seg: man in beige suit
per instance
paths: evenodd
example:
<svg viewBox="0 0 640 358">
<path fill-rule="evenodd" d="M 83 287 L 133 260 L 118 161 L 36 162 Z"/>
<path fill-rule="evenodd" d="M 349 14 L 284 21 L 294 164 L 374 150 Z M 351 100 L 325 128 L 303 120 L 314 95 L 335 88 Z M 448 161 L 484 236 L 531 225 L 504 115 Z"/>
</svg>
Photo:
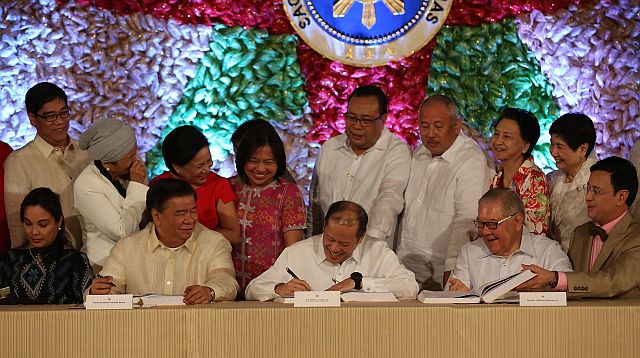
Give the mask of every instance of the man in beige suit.
<svg viewBox="0 0 640 358">
<path fill-rule="evenodd" d="M 597 162 L 590 169 L 591 173 L 585 191 L 588 216 L 593 220 L 576 228 L 569 250 L 569 255 L 575 272 L 551 272 L 534 265 L 523 265 L 523 269 L 529 269 L 538 274 L 535 278 L 520 286 L 521 290 L 549 287 L 568 292 L 570 298 L 594 297 L 605 298 L 613 297 L 636 298 L 640 297 L 640 223 L 636 222 L 628 211 L 636 196 L 638 185 L 636 170 L 630 162 L 618 157 L 610 157 Z"/>
</svg>

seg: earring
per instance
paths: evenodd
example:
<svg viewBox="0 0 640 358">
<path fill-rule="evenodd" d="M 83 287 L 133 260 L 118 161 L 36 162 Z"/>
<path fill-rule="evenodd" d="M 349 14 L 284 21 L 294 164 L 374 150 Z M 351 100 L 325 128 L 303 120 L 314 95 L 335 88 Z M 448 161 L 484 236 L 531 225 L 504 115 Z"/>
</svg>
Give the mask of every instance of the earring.
<svg viewBox="0 0 640 358">
<path fill-rule="evenodd" d="M 108 167 L 105 168 L 109 173 L 110 169 L 109 167 Z"/>
<path fill-rule="evenodd" d="M 58 227 L 58 231 L 62 230 L 61 229 L 61 227 Z"/>
</svg>

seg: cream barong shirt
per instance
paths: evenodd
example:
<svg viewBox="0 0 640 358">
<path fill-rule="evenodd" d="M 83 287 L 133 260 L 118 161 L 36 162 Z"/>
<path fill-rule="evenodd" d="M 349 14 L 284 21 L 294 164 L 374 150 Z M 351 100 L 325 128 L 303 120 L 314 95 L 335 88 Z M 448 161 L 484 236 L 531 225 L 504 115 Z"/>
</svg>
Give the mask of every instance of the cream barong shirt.
<svg viewBox="0 0 640 358">
<path fill-rule="evenodd" d="M 358 272 L 363 275 L 362 284 L 362 290 L 366 292 L 392 292 L 398 298 L 415 298 L 418 292 L 418 286 L 415 280 L 414 274 L 402 265 L 393 251 L 387 247 L 385 241 L 365 238 L 353 252 L 351 257 L 340 264 L 331 263 L 326 258 L 323 245 L 323 234 L 293 244 L 285 249 L 272 267 L 250 282 L 246 289 L 246 300 L 253 300 L 266 301 L 277 297 L 274 288 L 276 284 L 289 282 L 292 278 L 285 268 L 290 268 L 300 279 L 306 281 L 310 286 L 312 290 L 324 290 L 350 277 L 351 273 Z"/>
<path fill-rule="evenodd" d="M 82 246 L 82 239 L 81 218 L 74 206 L 73 189 L 74 181 L 91 161 L 86 151 L 81 150 L 76 141 L 71 140 L 63 152 L 52 146 L 37 135 L 34 140 L 9 155 L 4 164 L 5 171 L 4 184 L 4 198 L 8 224 L 10 232 L 12 249 L 21 246 L 26 240 L 23 226 L 19 218 L 20 205 L 25 196 L 33 189 L 40 187 L 47 187 L 60 195 L 60 200 L 69 241 L 77 249 Z"/>
<path fill-rule="evenodd" d="M 551 215 L 549 230 L 549 236 L 557 241 L 561 243 L 564 253 L 568 251 L 574 230 L 579 226 L 592 220 L 587 216 L 587 207 L 585 197 L 586 192 L 583 187 L 587 183 L 590 176 L 590 167 L 597 162 L 597 157 L 592 153 L 583 164 L 571 183 L 565 183 L 566 173 L 562 171 L 558 170 L 552 172 L 547 175 L 547 181 L 549 188 L 550 195 Z"/>
<path fill-rule="evenodd" d="M 150 223 L 145 229 L 116 243 L 112 249 L 100 274 L 104 276 L 112 276 L 115 286 L 110 292 L 114 294 L 129 293 L 137 295 L 149 293 L 167 295 L 183 295 L 185 288 L 192 285 L 199 285 L 209 287 L 215 291 L 215 301 L 233 300 L 239 287 L 235 277 L 235 272 L 231 257 L 231 247 L 229 242 L 220 234 L 197 224 L 192 236 L 181 246 L 176 249 L 171 249 L 163 245 L 156 236 L 154 223 Z"/>
<path fill-rule="evenodd" d="M 307 218 L 308 236 L 319 234 L 323 231 L 323 219 L 330 205 L 338 201 L 346 200 L 354 202 L 363 207 L 369 216 L 367 235 L 378 239 L 389 240 L 389 246 L 392 246 L 392 236 L 397 222 L 397 218 L 404 205 L 403 194 L 409 177 L 411 154 L 408 146 L 386 128 L 384 128 L 380 137 L 374 145 L 358 157 L 352 150 L 346 134 L 341 134 L 328 140 L 322 146 L 318 155 L 310 188 L 310 202 Z"/>
<path fill-rule="evenodd" d="M 451 146 L 440 156 L 434 157 L 422 143 L 413 153 L 409 181 L 405 194 L 405 208 L 402 217 L 397 253 L 402 263 L 415 273 L 417 279 L 424 289 L 435 290 L 442 288 L 443 272 L 453 270 L 460 250 L 476 232 L 473 222 L 478 212 L 478 199 L 488 190 L 490 180 L 496 172 L 488 166 L 487 160 L 482 150 L 474 140 L 460 132 Z"/>
</svg>

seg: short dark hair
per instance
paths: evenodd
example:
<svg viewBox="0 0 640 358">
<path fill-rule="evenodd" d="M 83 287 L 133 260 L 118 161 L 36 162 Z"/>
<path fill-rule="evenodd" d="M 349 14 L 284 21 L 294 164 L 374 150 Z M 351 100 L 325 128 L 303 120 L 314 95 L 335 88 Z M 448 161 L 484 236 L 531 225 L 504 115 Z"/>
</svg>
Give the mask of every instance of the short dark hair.
<svg viewBox="0 0 640 358">
<path fill-rule="evenodd" d="M 356 235 L 357 239 L 359 239 L 365 234 L 368 222 L 368 216 L 366 212 L 359 204 L 349 201 L 337 201 L 330 205 L 325 216 L 324 221 L 325 228 L 329 222 L 329 220 L 336 216 L 340 213 L 347 211 L 355 213 L 358 223 L 358 229 Z"/>
<path fill-rule="evenodd" d="M 521 138 L 529 144 L 529 147 L 526 153 L 524 153 L 524 157 L 526 158 L 530 156 L 540 136 L 540 127 L 538 120 L 534 114 L 526 110 L 516 108 L 506 107 L 500 113 L 498 119 L 495 123 L 494 128 L 505 118 L 515 121 L 519 127 Z"/>
<path fill-rule="evenodd" d="M 353 97 L 367 97 L 371 96 L 376 98 L 378 102 L 379 110 L 380 115 L 385 115 L 388 111 L 388 100 L 385 94 L 379 87 L 372 85 L 367 85 L 356 88 L 349 96 L 348 99 L 348 104 Z"/>
<path fill-rule="evenodd" d="M 638 181 L 636 168 L 634 166 L 630 161 L 616 156 L 612 156 L 598 161 L 590 167 L 590 172 L 599 171 L 603 171 L 610 174 L 610 180 L 615 192 L 622 190 L 628 190 L 629 194 L 626 200 L 627 207 L 630 207 L 635 200 L 638 189 Z"/>
<path fill-rule="evenodd" d="M 589 145 L 585 156 L 589 156 L 595 146 L 596 138 L 596 132 L 592 119 L 586 115 L 581 113 L 569 113 L 561 116 L 551 124 L 549 131 L 549 135 L 556 135 L 563 139 L 572 150 L 577 150 L 579 146 L 585 143 Z"/>
<path fill-rule="evenodd" d="M 52 83 L 46 82 L 42 82 L 35 85 L 28 90 L 25 96 L 25 106 L 28 113 L 37 114 L 45 104 L 59 98 L 64 101 L 66 106 L 68 105 L 66 93 L 59 87 Z"/>
<path fill-rule="evenodd" d="M 56 239 L 52 245 L 55 247 L 57 252 L 61 252 L 64 247 L 69 245 L 68 244 L 65 233 L 65 227 L 63 214 L 59 195 L 47 187 L 39 187 L 30 191 L 24 198 L 20 206 L 19 218 L 21 223 L 24 223 L 25 217 L 25 211 L 27 207 L 34 206 L 38 206 L 50 213 L 56 222 L 61 221 L 60 228 L 57 233 Z"/>
<path fill-rule="evenodd" d="M 277 169 L 273 180 L 278 180 L 285 172 L 286 168 L 286 156 L 283 144 L 276 131 L 270 125 L 271 131 L 261 126 L 250 128 L 241 139 L 238 144 L 238 151 L 235 158 L 236 169 L 239 176 L 245 184 L 249 184 L 249 180 L 244 170 L 244 166 L 248 162 L 255 151 L 264 146 L 270 147 L 277 165 Z"/>
<path fill-rule="evenodd" d="M 209 147 L 209 143 L 204 134 L 194 127 L 189 125 L 184 125 L 175 128 L 166 136 L 162 144 L 162 152 L 165 164 L 172 173 L 177 174 L 173 166 L 178 165 L 182 166 L 188 163 L 204 147 Z"/>
<path fill-rule="evenodd" d="M 180 179 L 170 178 L 163 178 L 154 182 L 150 187 L 146 195 L 146 205 L 147 215 L 151 218 L 152 209 L 156 209 L 158 212 L 162 212 L 167 201 L 176 197 L 187 197 L 191 196 L 197 201 L 197 194 L 190 184 Z"/>
<path fill-rule="evenodd" d="M 254 119 L 246 121 L 239 126 L 237 128 L 232 135 L 230 139 L 232 144 L 234 148 L 238 146 L 240 141 L 248 131 L 254 128 L 261 128 L 267 130 L 275 130 L 269 122 L 265 120 L 261 119 Z"/>
</svg>

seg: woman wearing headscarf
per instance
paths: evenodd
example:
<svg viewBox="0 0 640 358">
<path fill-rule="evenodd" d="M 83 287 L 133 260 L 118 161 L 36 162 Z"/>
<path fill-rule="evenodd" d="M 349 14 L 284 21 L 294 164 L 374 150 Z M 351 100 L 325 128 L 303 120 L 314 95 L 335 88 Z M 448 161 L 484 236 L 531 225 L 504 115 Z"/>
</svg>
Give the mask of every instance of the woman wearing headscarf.
<svg viewBox="0 0 640 358">
<path fill-rule="evenodd" d="M 82 149 L 87 150 L 93 161 L 79 176 L 74 185 L 74 196 L 76 209 L 83 215 L 86 238 L 85 252 L 93 266 L 102 266 L 112 247 L 117 241 L 138 231 L 145 208 L 145 203 L 148 186 L 145 166 L 137 156 L 138 150 L 134 131 L 132 127 L 117 120 L 106 119 L 92 125 L 80 136 L 79 144 Z"/>
</svg>

